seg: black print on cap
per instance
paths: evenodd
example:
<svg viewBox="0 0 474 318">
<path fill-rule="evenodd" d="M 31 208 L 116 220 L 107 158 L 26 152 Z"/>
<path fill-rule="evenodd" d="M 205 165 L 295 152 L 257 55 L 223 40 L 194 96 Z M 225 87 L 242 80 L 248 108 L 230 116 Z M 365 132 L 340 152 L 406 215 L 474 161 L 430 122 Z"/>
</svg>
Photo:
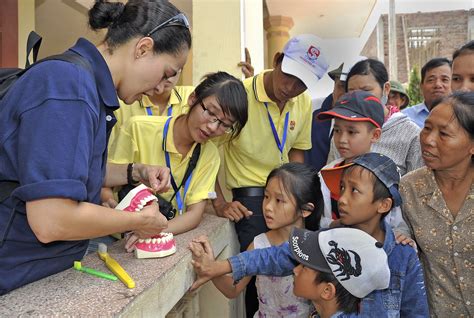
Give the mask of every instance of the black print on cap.
<svg viewBox="0 0 474 318">
<path fill-rule="evenodd" d="M 340 267 L 333 272 L 335 273 L 340 272 L 336 277 L 346 276 L 340 280 L 342 281 L 349 280 L 351 275 L 357 277 L 361 275 L 362 271 L 361 260 L 360 256 L 352 250 L 347 251 L 343 248 L 338 248 L 338 243 L 332 240 L 327 243 L 333 247 L 328 253 L 326 258 L 329 264 L 335 265 Z M 348 252 L 350 252 L 354 255 L 355 268 L 352 264 L 351 254 Z"/>
</svg>

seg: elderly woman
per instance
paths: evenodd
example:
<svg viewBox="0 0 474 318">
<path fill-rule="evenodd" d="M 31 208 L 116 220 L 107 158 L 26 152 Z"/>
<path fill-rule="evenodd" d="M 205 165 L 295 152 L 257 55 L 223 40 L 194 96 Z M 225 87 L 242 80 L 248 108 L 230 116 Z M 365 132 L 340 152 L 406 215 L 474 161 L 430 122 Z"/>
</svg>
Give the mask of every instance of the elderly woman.
<svg viewBox="0 0 474 318">
<path fill-rule="evenodd" d="M 426 166 L 403 176 L 400 186 L 403 202 L 402 211 L 420 249 L 420 257 L 424 270 L 431 315 L 437 317 L 474 317 L 474 253 L 473 246 L 474 212 L 474 167 L 473 163 L 474 145 L 474 92 L 457 92 L 435 104 L 420 134 L 422 154 Z"/>
</svg>

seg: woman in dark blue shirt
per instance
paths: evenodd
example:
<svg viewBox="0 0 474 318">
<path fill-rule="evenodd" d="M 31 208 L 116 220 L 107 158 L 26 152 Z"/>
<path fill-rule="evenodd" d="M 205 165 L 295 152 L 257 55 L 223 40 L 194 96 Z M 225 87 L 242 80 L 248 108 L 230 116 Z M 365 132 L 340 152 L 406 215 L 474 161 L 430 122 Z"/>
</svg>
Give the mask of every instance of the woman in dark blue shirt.
<svg viewBox="0 0 474 318">
<path fill-rule="evenodd" d="M 139 165 L 107 165 L 107 139 L 115 121 L 112 111 L 119 107 L 117 96 L 129 104 L 143 96 L 161 92 L 167 78 L 175 76 L 184 66 L 191 44 L 191 37 L 186 17 L 167 1 L 151 0 L 130 0 L 127 4 L 97 1 L 89 13 L 89 23 L 93 30 L 108 28 L 105 40 L 97 46 L 82 38 L 69 51 L 79 55 L 91 65 L 90 69 L 66 61 L 52 60 L 36 65 L 18 80 L 0 103 L 0 181 L 14 181 L 20 184 L 0 205 L 0 295 L 26 284 L 71 267 L 74 260 L 82 259 L 88 244 L 88 239 L 125 231 L 134 231 L 139 237 L 149 237 L 167 226 L 166 220 L 160 213 L 157 205 L 147 207 L 140 213 L 125 213 L 100 206 L 100 190 L 103 185 L 112 186 L 141 181 L 147 183 L 157 191 L 167 190 L 170 172 L 160 167 Z"/>
</svg>

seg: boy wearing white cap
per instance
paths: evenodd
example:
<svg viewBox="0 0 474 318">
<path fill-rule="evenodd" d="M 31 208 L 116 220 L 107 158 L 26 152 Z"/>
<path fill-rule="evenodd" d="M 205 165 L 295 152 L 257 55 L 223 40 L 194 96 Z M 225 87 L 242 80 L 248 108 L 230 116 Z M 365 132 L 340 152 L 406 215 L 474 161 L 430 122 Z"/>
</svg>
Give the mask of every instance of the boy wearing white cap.
<svg viewBox="0 0 474 318">
<path fill-rule="evenodd" d="M 218 215 L 234 221 L 240 245 L 241 251 L 245 251 L 256 235 L 268 231 L 262 213 L 262 204 L 266 179 L 271 170 L 286 162 L 304 162 L 304 150 L 311 149 L 311 97 L 305 91 L 314 92 L 318 80 L 326 73 L 328 66 L 319 38 L 313 35 L 299 35 L 289 40 L 283 51 L 275 54 L 273 63 L 274 69 L 265 71 L 243 81 L 248 97 L 248 121 L 238 137 L 228 142 L 218 141 L 224 143 L 224 165 L 227 189 L 232 190 L 233 199 L 231 203 L 225 200 L 218 182 L 216 182 L 217 199 L 213 200 L 213 205 Z M 249 283 L 246 294 L 247 316 L 253 316 L 258 304 L 255 290 Z"/>
<path fill-rule="evenodd" d="M 383 245 L 368 234 L 358 229 L 346 228 L 327 229 L 316 232 L 295 228 L 290 237 L 290 248 L 294 258 L 300 264 L 293 269 L 295 275 L 293 292 L 297 296 L 311 300 L 316 310 L 310 317 L 339 317 L 345 314 L 358 313 L 360 300 L 375 290 L 385 289 L 389 286 L 390 274 L 386 254 L 383 249 Z"/>
</svg>

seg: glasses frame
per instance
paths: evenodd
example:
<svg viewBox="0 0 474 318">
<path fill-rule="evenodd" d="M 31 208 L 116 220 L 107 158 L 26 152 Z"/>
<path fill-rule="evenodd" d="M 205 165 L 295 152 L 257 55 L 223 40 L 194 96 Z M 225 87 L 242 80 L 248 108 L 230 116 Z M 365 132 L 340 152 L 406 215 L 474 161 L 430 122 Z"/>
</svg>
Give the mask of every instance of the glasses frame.
<svg viewBox="0 0 474 318">
<path fill-rule="evenodd" d="M 207 112 L 207 113 L 209 117 L 208 122 L 211 123 L 218 123 L 218 128 L 224 129 L 224 132 L 228 134 L 232 133 L 235 130 L 234 125 L 233 123 L 230 127 L 226 128 L 227 124 L 221 120 L 214 114 L 211 115 L 211 113 L 208 109 L 204 104 L 203 101 L 200 101 L 200 104 L 203 109 L 203 114 Z"/>
<path fill-rule="evenodd" d="M 182 13 L 180 13 L 167 20 L 155 27 L 149 32 L 146 35 L 147 38 L 160 29 L 170 26 L 178 26 L 185 27 L 190 30 L 190 25 L 188 20 L 186 16 Z"/>
</svg>

